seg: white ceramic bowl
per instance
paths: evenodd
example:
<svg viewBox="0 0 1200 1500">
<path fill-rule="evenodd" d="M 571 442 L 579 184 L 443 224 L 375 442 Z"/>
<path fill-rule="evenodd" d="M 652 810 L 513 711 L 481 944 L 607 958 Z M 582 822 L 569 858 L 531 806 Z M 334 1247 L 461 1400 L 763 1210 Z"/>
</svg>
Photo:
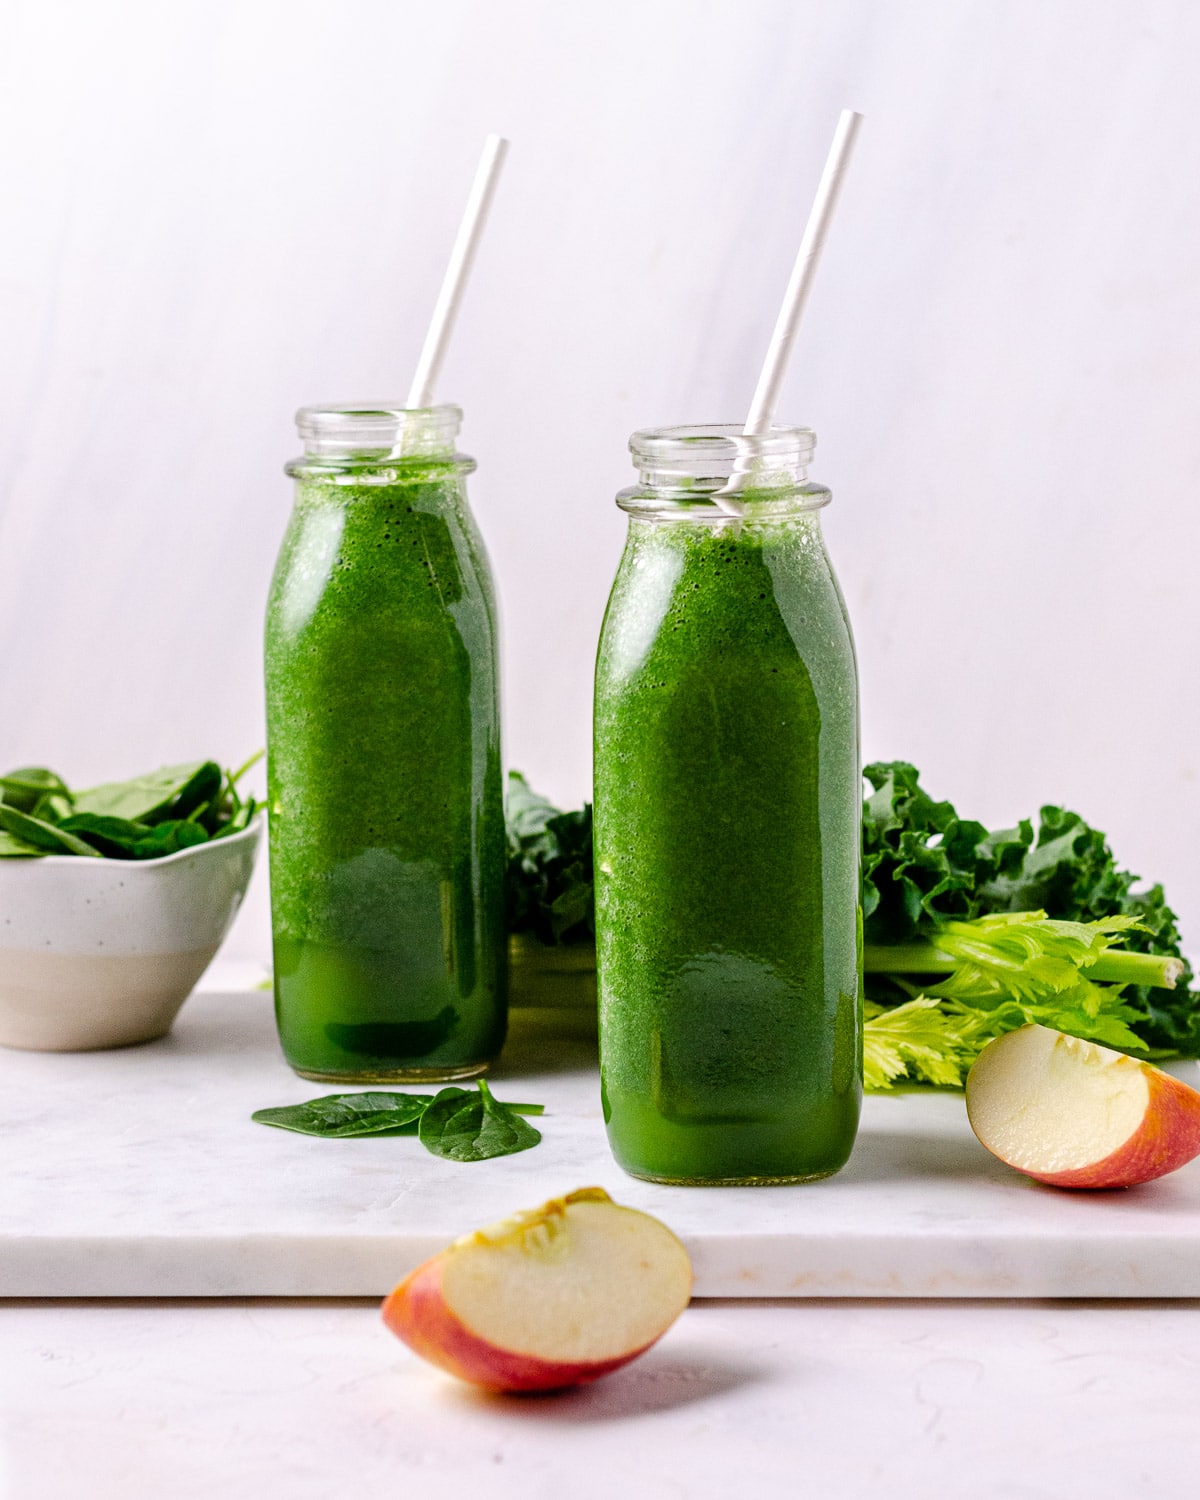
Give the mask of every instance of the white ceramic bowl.
<svg viewBox="0 0 1200 1500">
<path fill-rule="evenodd" d="M 133 861 L 66 856 L 0 860 L 0 1045 L 32 1050 L 69 1051 L 116 1047 L 163 1036 L 222 942 L 245 895 L 261 836 L 261 817 L 241 832 L 155 860 Z"/>
</svg>

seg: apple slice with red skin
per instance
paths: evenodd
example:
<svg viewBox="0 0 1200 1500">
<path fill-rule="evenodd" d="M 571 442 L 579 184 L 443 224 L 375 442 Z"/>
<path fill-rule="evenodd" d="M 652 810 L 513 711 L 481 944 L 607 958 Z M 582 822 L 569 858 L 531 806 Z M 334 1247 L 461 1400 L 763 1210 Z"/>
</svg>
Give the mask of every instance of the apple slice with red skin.
<svg viewBox="0 0 1200 1500">
<path fill-rule="evenodd" d="M 1200 1155 L 1200 1092 L 1147 1062 L 1040 1025 L 1028 1025 L 989 1042 L 971 1069 L 965 1085 L 969 1123 L 982 1144 L 1002 1161 L 1036 1180 L 1060 1187 L 1094 1189 L 1128 1187 L 1166 1175 Z"/>
<path fill-rule="evenodd" d="M 614 1203 L 602 1188 L 584 1188 L 464 1236 L 412 1272 L 383 1302 L 384 1323 L 417 1354 L 459 1378 L 496 1391 L 542 1391 L 591 1382 L 638 1357 L 665 1333 L 691 1300 L 692 1272 L 687 1252 L 675 1235 L 654 1217 Z"/>
</svg>

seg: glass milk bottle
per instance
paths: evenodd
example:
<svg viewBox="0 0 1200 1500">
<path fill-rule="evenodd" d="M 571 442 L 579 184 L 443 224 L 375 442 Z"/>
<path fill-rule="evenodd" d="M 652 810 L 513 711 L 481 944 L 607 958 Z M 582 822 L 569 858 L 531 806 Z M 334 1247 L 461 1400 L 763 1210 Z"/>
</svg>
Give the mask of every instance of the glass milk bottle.
<svg viewBox="0 0 1200 1500">
<path fill-rule="evenodd" d="M 278 560 L 268 606 L 266 645 L 270 849 L 276 1009 L 281 1044 L 291 1066 L 306 1079 L 364 1083 L 464 1078 L 483 1072 L 502 1046 L 505 1028 L 504 829 L 494 593 L 486 554 L 467 501 L 465 482 L 475 462 L 454 450 L 462 412 L 447 405 L 420 410 L 313 407 L 297 413 L 305 454 L 286 467 L 296 481 L 295 505 Z"/>
<path fill-rule="evenodd" d="M 595 691 L 595 815 L 597 926 L 603 1103 L 611 1147 L 620 1165 L 636 1176 L 683 1185 L 798 1182 L 830 1175 L 845 1163 L 855 1138 L 861 1095 L 860 913 L 859 909 L 861 788 L 855 655 L 846 610 L 823 543 L 819 516 L 831 493 L 805 480 L 815 438 L 807 429 L 784 427 L 747 439 L 737 427 L 707 426 L 640 431 L 630 440 L 640 482 L 617 497 L 630 525 L 600 640 Z M 729 479 L 735 460 L 744 475 L 740 518 L 728 515 L 712 497 Z"/>
</svg>

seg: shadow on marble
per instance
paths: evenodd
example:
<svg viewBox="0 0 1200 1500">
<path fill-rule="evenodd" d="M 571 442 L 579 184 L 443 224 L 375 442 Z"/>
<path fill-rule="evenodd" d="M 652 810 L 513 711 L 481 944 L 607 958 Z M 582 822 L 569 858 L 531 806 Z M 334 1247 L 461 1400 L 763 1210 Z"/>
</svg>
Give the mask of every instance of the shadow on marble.
<svg viewBox="0 0 1200 1500">
<path fill-rule="evenodd" d="M 979 1143 L 972 1139 L 941 1138 L 920 1132 L 886 1131 L 863 1131 L 859 1136 L 848 1165 L 832 1181 L 842 1184 L 892 1182 L 913 1177 L 1006 1180 L 1013 1175 L 993 1160 Z"/>
<path fill-rule="evenodd" d="M 722 1358 L 699 1362 L 666 1355 L 656 1358 L 652 1354 L 593 1384 L 556 1392 L 533 1394 L 500 1394 L 458 1384 L 446 1384 L 443 1394 L 446 1401 L 465 1408 L 502 1410 L 506 1419 L 558 1425 L 615 1421 L 674 1410 L 751 1386 L 767 1378 L 767 1369 Z"/>
<path fill-rule="evenodd" d="M 598 1067 L 599 1050 L 594 1013 L 560 1010 L 514 1009 L 510 1014 L 508 1035 L 500 1059 L 488 1075 L 500 1079 L 510 1076 L 531 1076 L 562 1073 Z"/>
<path fill-rule="evenodd" d="M 175 1024 L 166 1035 L 145 1045 L 143 1050 L 148 1054 L 159 1052 L 171 1055 L 203 1053 L 207 1058 L 234 1055 L 244 1059 L 250 1053 L 272 1055 L 284 1062 L 275 1029 L 273 1000 L 268 992 L 253 992 L 229 997 L 238 1005 L 235 1013 L 200 1003 L 215 998 L 207 993 L 193 994 L 185 1004 Z"/>
</svg>

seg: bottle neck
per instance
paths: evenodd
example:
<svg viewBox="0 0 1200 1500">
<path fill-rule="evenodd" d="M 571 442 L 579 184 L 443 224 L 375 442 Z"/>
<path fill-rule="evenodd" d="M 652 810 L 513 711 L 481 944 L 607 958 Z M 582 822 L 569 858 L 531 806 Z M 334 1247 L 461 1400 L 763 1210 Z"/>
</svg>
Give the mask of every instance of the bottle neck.
<svg viewBox="0 0 1200 1500">
<path fill-rule="evenodd" d="M 640 481 L 617 496 L 617 504 L 635 518 L 655 520 L 691 520 L 704 523 L 781 519 L 823 507 L 832 499 L 827 488 L 807 482 L 807 466 L 816 443 L 810 429 L 777 427 L 762 435 L 747 435 L 737 426 L 715 425 L 644 430 L 634 434 L 629 443 Z M 722 493 L 736 495 L 740 515 L 733 515 L 719 498 Z"/>
<path fill-rule="evenodd" d="M 361 483 L 366 475 L 376 476 L 373 482 L 384 483 L 400 479 L 404 473 L 437 469 L 468 473 L 475 468 L 474 460 L 456 451 L 455 442 L 462 420 L 461 408 L 451 405 L 411 410 L 399 406 L 360 404 L 302 407 L 296 414 L 297 429 L 304 442 L 304 456 L 286 464 L 286 472 L 298 478 L 352 476 Z"/>
</svg>

